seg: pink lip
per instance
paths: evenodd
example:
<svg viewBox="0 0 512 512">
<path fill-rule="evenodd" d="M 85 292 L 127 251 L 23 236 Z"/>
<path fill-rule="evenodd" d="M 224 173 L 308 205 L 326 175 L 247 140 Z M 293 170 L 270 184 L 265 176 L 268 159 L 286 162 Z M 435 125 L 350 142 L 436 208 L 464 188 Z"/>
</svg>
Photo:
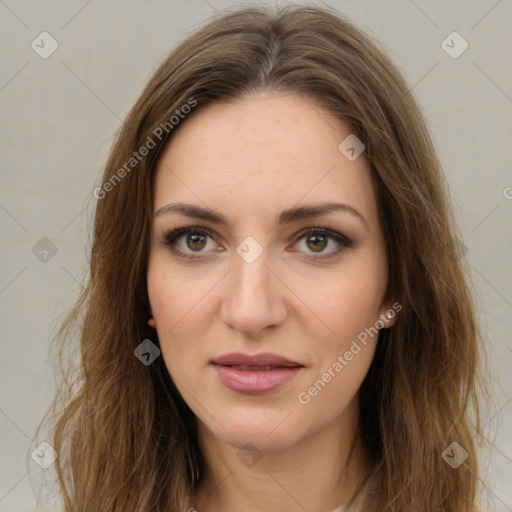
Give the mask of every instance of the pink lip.
<svg viewBox="0 0 512 512">
<path fill-rule="evenodd" d="M 262 353 L 251 355 L 237 352 L 224 355 L 214 359 L 211 362 L 218 365 L 229 366 L 234 365 L 257 366 L 280 366 L 289 367 L 304 366 L 300 363 L 271 353 Z"/>
<path fill-rule="evenodd" d="M 304 366 L 297 362 L 269 353 L 264 353 L 252 355 L 248 355 L 240 353 L 232 353 L 212 360 L 211 363 L 215 369 L 222 383 L 232 390 L 236 392 L 252 395 L 268 393 L 280 387 L 293 379 Z M 272 366 L 272 369 L 262 370 L 252 370 L 248 368 L 240 368 L 240 366 L 245 367 L 259 367 Z"/>
</svg>

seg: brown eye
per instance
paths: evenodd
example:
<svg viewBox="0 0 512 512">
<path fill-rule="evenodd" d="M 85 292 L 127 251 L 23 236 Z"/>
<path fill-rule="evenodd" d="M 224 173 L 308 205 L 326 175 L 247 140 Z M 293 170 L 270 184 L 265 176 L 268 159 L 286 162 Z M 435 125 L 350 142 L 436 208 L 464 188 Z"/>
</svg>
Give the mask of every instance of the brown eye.
<svg viewBox="0 0 512 512">
<path fill-rule="evenodd" d="M 305 229 L 298 234 L 298 239 L 295 245 L 299 252 L 310 253 L 309 259 L 322 260 L 326 260 L 329 258 L 333 258 L 339 255 L 344 251 L 352 247 L 352 241 L 346 236 L 327 228 L 317 227 Z"/>
<path fill-rule="evenodd" d="M 199 227 L 189 227 L 185 228 L 179 228 L 169 233 L 164 234 L 162 242 L 167 245 L 169 245 L 175 254 L 181 257 L 188 258 L 196 258 L 205 255 L 211 251 L 212 247 L 207 247 L 211 245 L 215 248 L 215 239 L 209 230 Z"/>
<path fill-rule="evenodd" d="M 198 258 L 206 256 L 211 253 L 223 250 L 222 246 L 215 247 L 216 236 L 209 230 L 201 227 L 187 227 L 185 228 L 179 228 L 173 231 L 163 235 L 162 243 L 169 245 L 175 254 L 183 258 Z M 319 256 L 310 256 L 310 259 L 325 259 L 332 258 L 336 256 L 352 246 L 352 241 L 345 236 L 335 231 L 324 228 L 310 228 L 301 232 L 297 245 L 306 245 L 298 252 L 315 253 Z M 213 251 L 208 249 L 208 244 L 210 240 L 214 246 Z M 325 248 L 331 248 L 327 252 Z M 329 247 L 334 244 L 334 248 Z"/>
<path fill-rule="evenodd" d="M 327 245 L 328 241 L 328 237 L 324 235 L 319 235 L 315 234 L 308 237 L 306 243 L 311 250 L 315 252 L 320 252 L 324 250 Z"/>
<path fill-rule="evenodd" d="M 207 237 L 201 234 L 189 234 L 186 238 L 186 243 L 187 247 L 193 251 L 199 251 L 205 247 L 206 245 L 206 239 Z"/>
</svg>

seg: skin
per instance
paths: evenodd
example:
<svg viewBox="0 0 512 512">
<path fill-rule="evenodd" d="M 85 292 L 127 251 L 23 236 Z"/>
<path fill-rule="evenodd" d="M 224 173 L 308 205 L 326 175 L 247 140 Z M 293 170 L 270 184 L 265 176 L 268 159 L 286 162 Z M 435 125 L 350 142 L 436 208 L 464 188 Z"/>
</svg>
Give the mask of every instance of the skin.
<svg viewBox="0 0 512 512">
<path fill-rule="evenodd" d="M 148 291 L 152 315 L 149 324 L 156 328 L 165 364 L 180 393 L 198 419 L 199 440 L 209 471 L 192 500 L 197 511 L 296 511 L 327 512 L 347 502 L 367 469 L 364 446 L 360 441 L 358 391 L 373 359 L 377 337 L 372 338 L 307 404 L 299 403 L 298 394 L 307 390 L 344 354 L 362 331 L 380 321 L 389 328 L 395 321 L 384 316 L 393 303 L 384 300 L 387 284 L 387 257 L 374 187 L 364 155 L 350 162 L 337 148 L 351 132 L 349 126 L 311 100 L 291 93 L 261 91 L 234 102 L 216 102 L 200 109 L 182 123 L 160 157 L 154 184 L 154 212 L 170 203 L 183 202 L 209 208 L 228 217 L 229 227 L 171 211 L 154 215 L 148 272 Z M 258 396 L 237 393 L 222 385 L 209 360 L 231 352 L 257 353 L 272 352 L 305 365 L 292 381 L 275 391 Z M 277 218 L 283 209 L 332 201 L 345 203 L 355 208 L 366 221 L 344 210 L 277 225 Z M 181 259 L 163 242 L 166 233 L 178 227 L 207 227 L 215 234 L 201 246 L 182 235 L 177 247 L 197 258 Z M 335 255 L 338 241 L 321 238 L 320 248 L 298 232 L 309 227 L 327 227 L 352 239 L 352 246 Z M 235 250 L 247 236 L 252 236 L 264 252 L 249 264 Z M 248 441 L 257 448 L 258 462 L 248 466 L 237 456 Z M 314 256 L 329 256 L 315 262 Z"/>
</svg>

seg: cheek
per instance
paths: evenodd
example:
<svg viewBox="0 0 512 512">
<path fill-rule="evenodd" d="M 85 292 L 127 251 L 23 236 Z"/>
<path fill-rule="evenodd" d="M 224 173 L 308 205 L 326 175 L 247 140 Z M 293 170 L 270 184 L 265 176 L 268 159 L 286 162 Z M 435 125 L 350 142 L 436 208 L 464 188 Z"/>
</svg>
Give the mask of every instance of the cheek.
<svg viewBox="0 0 512 512">
<path fill-rule="evenodd" d="M 344 412 L 351 402 L 356 399 L 360 387 L 368 371 L 374 356 L 375 346 L 365 346 L 357 342 L 353 344 L 349 344 L 344 348 L 348 349 L 335 354 L 319 372 L 297 396 L 299 407 L 307 414 L 320 419 L 323 424 L 327 425 Z"/>
<path fill-rule="evenodd" d="M 170 374 L 180 380 L 186 379 L 187 368 L 193 368 L 205 363 L 200 357 L 205 351 L 200 348 L 201 341 L 204 337 L 204 332 L 213 321 L 208 305 L 209 301 L 208 292 L 218 279 L 210 278 L 206 275 L 200 278 L 181 273 L 167 263 L 165 259 L 155 258 L 149 265 L 147 282 L 149 299 L 152 315 L 156 323 L 156 328 L 163 358 Z"/>
<path fill-rule="evenodd" d="M 342 269 L 334 276 L 318 280 L 314 283 L 309 279 L 301 279 L 299 287 L 295 288 L 297 295 L 301 297 L 306 306 L 317 315 L 317 321 L 301 326 L 310 330 L 314 328 L 317 333 L 320 326 L 326 336 L 326 343 L 339 348 L 341 343 L 348 343 L 366 328 L 374 325 L 380 314 L 380 310 L 386 287 L 386 272 L 378 272 L 379 265 L 364 265 L 360 264 Z"/>
<path fill-rule="evenodd" d="M 168 258 L 161 254 L 156 254 L 150 261 L 147 278 L 148 294 L 152 314 L 157 324 L 157 329 L 162 332 L 167 333 L 189 323 L 190 313 L 195 314 L 201 310 L 202 304 L 207 298 L 208 291 L 214 286 L 221 276 L 214 272 L 204 272 L 200 275 L 194 272 L 186 271 L 180 271 L 176 266 L 169 263 Z"/>
<path fill-rule="evenodd" d="M 359 273 L 353 272 L 331 282 L 323 288 L 323 292 L 310 296 L 311 309 L 318 311 L 323 323 L 329 327 L 329 331 L 323 328 L 324 335 L 319 335 L 320 331 L 313 329 L 311 323 L 303 326 L 307 331 L 307 337 L 314 341 L 310 351 L 314 362 L 311 373 L 301 387 L 298 401 L 312 415 L 324 416 L 324 421 L 328 423 L 345 409 L 356 394 L 368 371 L 374 356 L 379 333 L 375 323 L 379 318 L 379 308 L 385 288 L 385 281 L 377 278 L 375 273 Z"/>
</svg>

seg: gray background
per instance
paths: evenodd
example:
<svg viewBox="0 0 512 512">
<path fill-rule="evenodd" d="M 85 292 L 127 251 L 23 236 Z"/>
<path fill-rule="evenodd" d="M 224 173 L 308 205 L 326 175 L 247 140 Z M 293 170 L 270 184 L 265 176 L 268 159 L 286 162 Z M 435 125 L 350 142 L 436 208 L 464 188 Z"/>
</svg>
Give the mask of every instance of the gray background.
<svg viewBox="0 0 512 512">
<path fill-rule="evenodd" d="M 21 512 L 48 509 L 33 494 L 45 472 L 29 456 L 35 445 L 31 436 L 52 398 L 55 377 L 47 349 L 57 320 L 76 298 L 87 271 L 87 253 L 94 200 L 92 196 L 116 130 L 151 74 L 175 43 L 206 19 L 211 11 L 234 3 L 217 0 L 165 1 L 55 1 L 37 2 L 0 0 L 0 33 L 1 51 L 0 82 L 1 134 L 0 220 L 1 226 L 0 311 L 3 335 L 0 362 L 0 511 Z M 509 263 L 512 252 L 512 198 L 512 180 L 510 152 L 512 143 L 512 76 L 510 62 L 512 51 L 512 0 L 450 1 L 403 0 L 391 1 L 328 1 L 381 41 L 409 81 L 426 114 L 449 180 L 474 280 L 480 317 L 485 331 L 495 395 L 484 405 L 486 432 L 496 443 L 490 450 L 486 478 L 489 511 L 512 511 L 512 391 L 512 344 L 510 338 L 512 311 L 512 280 Z M 440 43 L 455 30 L 470 44 L 467 50 L 455 60 L 444 51 Z M 53 54 L 44 60 L 30 46 L 43 30 L 49 32 L 59 45 Z M 48 237 L 58 250 L 41 261 L 33 247 L 42 237 Z"/>
</svg>

